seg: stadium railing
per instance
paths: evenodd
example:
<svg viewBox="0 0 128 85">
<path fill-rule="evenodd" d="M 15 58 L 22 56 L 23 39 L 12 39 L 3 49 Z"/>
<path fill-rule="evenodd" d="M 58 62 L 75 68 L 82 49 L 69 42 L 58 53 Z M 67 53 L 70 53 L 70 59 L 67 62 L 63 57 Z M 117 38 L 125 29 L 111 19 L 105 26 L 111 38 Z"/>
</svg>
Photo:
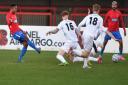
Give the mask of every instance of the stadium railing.
<svg viewBox="0 0 128 85">
<path fill-rule="evenodd" d="M 57 25 L 58 21 L 57 23 L 57 19 L 59 22 L 60 20 L 58 9 L 62 9 L 58 7 L 52 7 L 36 6 L 21 6 L 17 7 L 19 8 L 18 12 L 20 23 L 25 24 L 28 22 L 26 21 L 32 22 L 27 24 L 31 24 L 29 25 L 33 24 L 35 25 L 34 23 L 36 19 L 37 26 L 38 25 L 51 25 L 49 26 L 55 25 L 53 26 Z M 73 7 L 70 9 L 71 15 L 71 17 L 70 18 L 76 21 L 77 24 L 86 16 L 88 11 L 88 7 Z M 5 19 L 5 15 L 9 9 L 9 6 L 0 6 L 0 15 L 4 15 L 0 17 L 1 18 L 2 18 L 2 21 L 0 21 L 0 22 L 5 22 L 3 19 Z M 120 9 L 123 13 L 123 15 L 125 22 L 126 26 L 128 26 L 128 8 L 120 8 L 119 11 Z M 110 8 L 102 8 L 101 14 L 103 17 Z M 22 19 L 25 18 L 27 19 Z M 1 25 L 2 23 L 0 23 Z M 4 24 L 6 23 L 3 23 Z M 45 24 L 42 24 L 43 23 Z M 47 23 L 49 24 L 46 24 Z"/>
<path fill-rule="evenodd" d="M 22 17 L 23 17 L 27 15 L 31 15 L 29 16 L 28 17 L 32 18 L 35 17 L 36 15 L 36 17 L 40 16 L 40 18 L 37 19 L 42 19 L 41 18 L 41 16 L 48 16 L 47 21 L 45 18 L 45 20 L 42 21 L 45 21 L 46 20 L 46 23 L 47 22 L 50 24 L 46 24 L 52 26 L 52 25 L 56 25 L 56 8 L 52 7 L 38 7 L 30 6 L 32 7 L 24 6 L 20 6 L 17 8 L 19 8 L 17 13 L 19 16 L 20 24 L 22 21 Z M 5 24 L 6 21 L 4 20 L 5 18 L 5 14 L 6 16 L 8 9 L 9 11 L 9 6 L 0 6 L 0 15 L 4 15 L 3 16 L 2 18 L 1 16 L 3 24 Z M 42 24 L 38 24 L 36 25 L 40 25 Z M 36 18 L 32 19 L 34 20 Z M 33 17 L 29 17 L 31 16 Z M 38 20 L 40 21 L 42 20 L 40 20 Z M 43 23 L 42 25 L 44 25 Z"/>
</svg>

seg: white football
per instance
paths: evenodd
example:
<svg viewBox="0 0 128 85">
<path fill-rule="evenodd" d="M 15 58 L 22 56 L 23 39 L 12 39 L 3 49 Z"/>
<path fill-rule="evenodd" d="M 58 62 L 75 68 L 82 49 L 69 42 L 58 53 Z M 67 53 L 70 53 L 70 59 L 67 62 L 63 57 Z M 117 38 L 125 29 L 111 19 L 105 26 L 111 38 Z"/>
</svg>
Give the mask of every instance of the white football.
<svg viewBox="0 0 128 85">
<path fill-rule="evenodd" d="M 112 61 L 114 62 L 118 62 L 119 60 L 120 55 L 116 54 L 113 54 L 112 57 Z"/>
</svg>

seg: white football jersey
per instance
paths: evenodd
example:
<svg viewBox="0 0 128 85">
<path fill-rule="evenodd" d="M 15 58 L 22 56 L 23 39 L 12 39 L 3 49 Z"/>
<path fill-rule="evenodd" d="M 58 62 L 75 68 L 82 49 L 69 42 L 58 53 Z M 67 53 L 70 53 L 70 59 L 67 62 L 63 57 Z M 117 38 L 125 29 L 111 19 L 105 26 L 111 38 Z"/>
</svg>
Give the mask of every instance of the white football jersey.
<svg viewBox="0 0 128 85">
<path fill-rule="evenodd" d="M 75 31 L 77 28 L 77 27 L 74 21 L 70 20 L 66 19 L 68 20 L 62 20 L 57 27 L 59 30 L 63 30 L 61 31 L 63 32 L 65 37 L 67 40 L 68 41 L 74 42 L 78 41 L 77 36 Z"/>
<path fill-rule="evenodd" d="M 99 31 L 104 30 L 105 30 L 103 26 L 103 21 L 102 17 L 97 14 L 91 14 L 87 16 L 80 22 L 80 24 L 78 26 L 79 30 L 82 26 L 86 26 L 84 29 L 83 35 L 89 35 L 93 37 L 95 37 L 98 33 Z"/>
</svg>

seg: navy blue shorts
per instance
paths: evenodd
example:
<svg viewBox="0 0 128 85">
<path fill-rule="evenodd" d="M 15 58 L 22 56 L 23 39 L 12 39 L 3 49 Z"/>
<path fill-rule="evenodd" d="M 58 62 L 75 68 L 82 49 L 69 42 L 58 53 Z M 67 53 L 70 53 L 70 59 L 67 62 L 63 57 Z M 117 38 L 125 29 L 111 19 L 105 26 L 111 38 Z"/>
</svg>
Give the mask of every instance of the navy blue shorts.
<svg viewBox="0 0 128 85">
<path fill-rule="evenodd" d="M 122 39 L 121 35 L 119 31 L 114 31 L 116 32 L 111 32 L 116 39 L 118 39 L 118 41 L 122 40 Z M 106 42 L 107 40 L 111 40 L 111 37 L 107 34 L 106 33 L 105 38 Z"/>
<path fill-rule="evenodd" d="M 13 36 L 13 38 L 19 41 L 20 41 L 20 43 L 24 42 L 25 38 L 25 34 L 21 31 L 16 32 Z"/>
</svg>

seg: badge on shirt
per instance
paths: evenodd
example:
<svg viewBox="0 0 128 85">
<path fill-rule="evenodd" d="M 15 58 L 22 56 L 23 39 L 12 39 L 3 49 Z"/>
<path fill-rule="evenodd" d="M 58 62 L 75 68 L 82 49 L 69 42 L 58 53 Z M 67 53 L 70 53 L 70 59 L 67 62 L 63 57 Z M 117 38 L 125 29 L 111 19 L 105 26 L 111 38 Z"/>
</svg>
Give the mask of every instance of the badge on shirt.
<svg viewBox="0 0 128 85">
<path fill-rule="evenodd" d="M 14 23 L 17 23 L 17 20 L 14 20 Z"/>
<path fill-rule="evenodd" d="M 116 18 L 112 18 L 112 22 L 117 22 L 119 20 Z"/>
</svg>

